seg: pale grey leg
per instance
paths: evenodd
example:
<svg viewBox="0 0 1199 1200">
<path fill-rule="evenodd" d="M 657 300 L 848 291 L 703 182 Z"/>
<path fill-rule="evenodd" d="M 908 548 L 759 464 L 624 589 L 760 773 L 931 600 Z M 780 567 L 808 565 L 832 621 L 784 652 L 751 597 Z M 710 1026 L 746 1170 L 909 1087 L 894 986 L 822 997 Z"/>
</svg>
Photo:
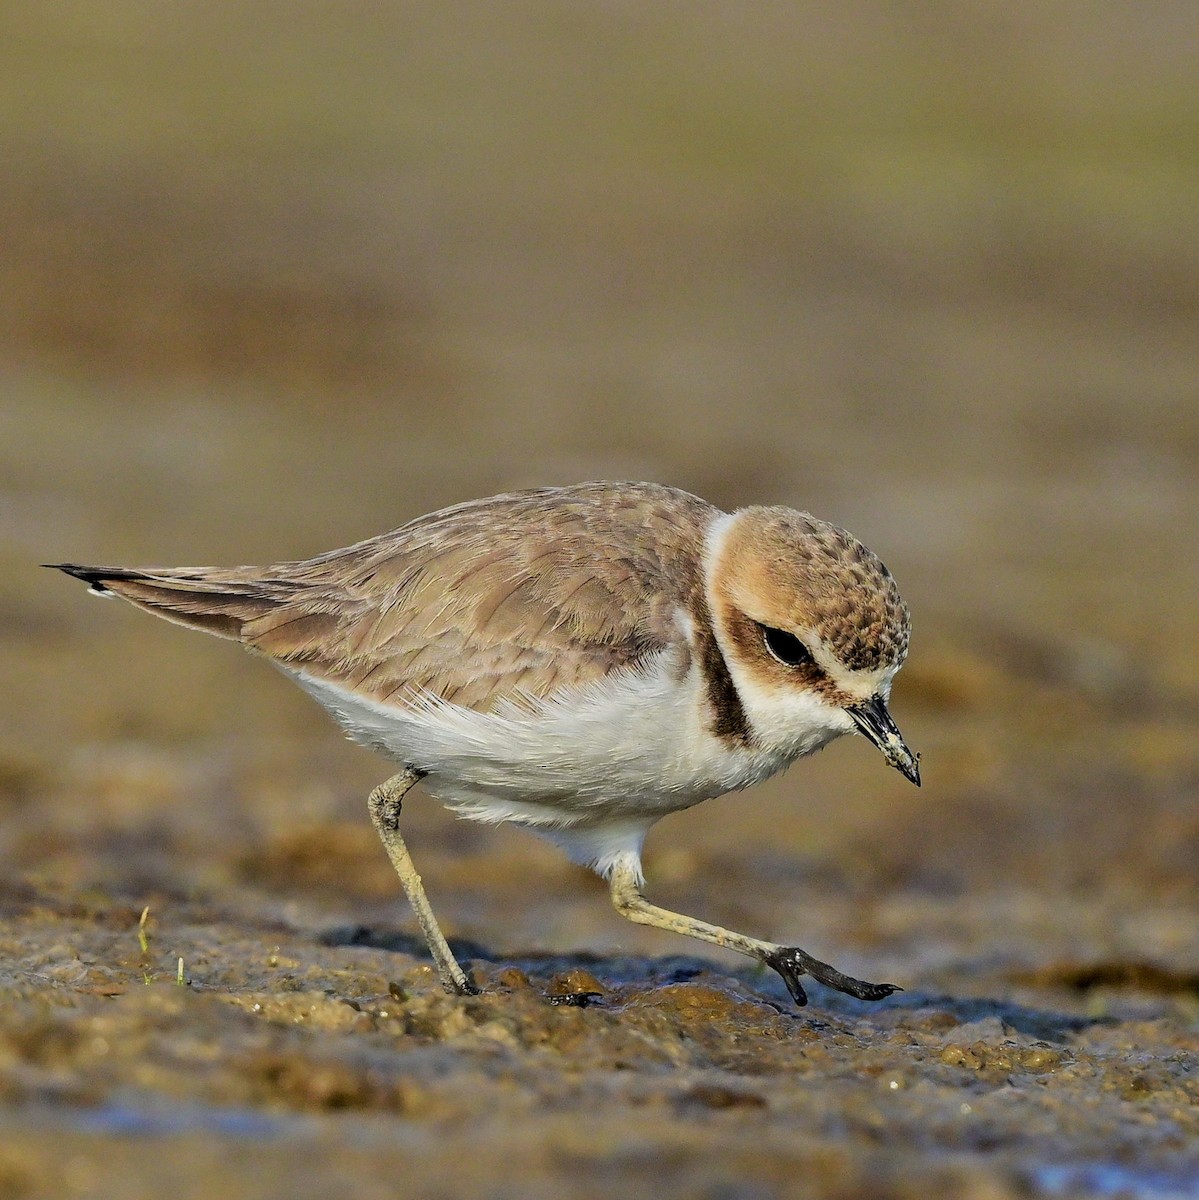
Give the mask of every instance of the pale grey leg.
<svg viewBox="0 0 1199 1200">
<path fill-rule="evenodd" d="M 807 996 L 798 978 L 805 974 L 834 989 L 864 1000 L 879 1000 L 900 989 L 895 985 L 870 983 L 847 976 L 796 947 L 786 947 L 756 939 L 658 907 L 645 899 L 641 885 L 632 869 L 626 865 L 617 864 L 609 879 L 612 902 L 617 911 L 630 920 L 699 939 L 742 953 L 766 963 L 780 974 L 797 1005 L 807 1005 Z"/>
<path fill-rule="evenodd" d="M 421 773 L 412 768 L 396 775 L 373 790 L 368 799 L 368 807 L 371 817 L 418 920 L 435 963 L 444 989 L 451 994 L 468 995 L 478 994 L 479 990 L 468 979 L 456 960 L 438 925 L 413 862 L 399 831 L 399 820 L 403 795 L 421 778 Z"/>
</svg>

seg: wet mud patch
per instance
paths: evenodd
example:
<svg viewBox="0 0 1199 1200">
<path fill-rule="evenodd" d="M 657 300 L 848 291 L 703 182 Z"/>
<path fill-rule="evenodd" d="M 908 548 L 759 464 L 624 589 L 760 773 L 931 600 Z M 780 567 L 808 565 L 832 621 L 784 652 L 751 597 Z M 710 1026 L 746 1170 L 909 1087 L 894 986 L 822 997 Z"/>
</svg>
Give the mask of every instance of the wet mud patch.
<svg viewBox="0 0 1199 1200">
<path fill-rule="evenodd" d="M 142 913 L 127 896 L 65 897 L 30 883 L 8 883 L 0 958 L 0 1095 L 13 1196 L 55 1195 L 72 1157 L 150 1188 L 158 1151 L 129 1157 L 128 1141 L 163 1147 L 178 1163 L 201 1162 L 211 1146 L 251 1146 L 304 1196 L 385 1164 L 437 1195 L 437 1172 L 455 1172 L 456 1186 L 491 1187 L 476 1156 L 488 1153 L 536 1196 L 567 1185 L 583 1197 L 671 1174 L 665 1195 L 1049 1196 L 1060 1176 L 1036 1172 L 1069 1162 L 1084 1172 L 1118 1162 L 1173 1178 L 1189 1169 L 1199 1137 L 1199 1023 L 1187 992 L 1161 990 L 1095 1011 L 1082 979 L 1048 960 L 1017 978 L 1004 962 L 954 953 L 907 967 L 910 989 L 871 1006 L 814 987 L 811 1007 L 796 1010 L 774 976 L 696 956 L 505 952 L 498 927 L 487 944 L 458 947 L 483 992 L 470 998 L 446 995 L 416 938 L 394 925 L 328 925 L 322 906 L 263 912 L 261 892 L 240 885 Z M 928 896 L 906 896 L 879 914 L 871 966 L 902 964 L 904 945 L 928 923 Z M 307 1181 L 295 1179 L 313 1138 L 330 1147 Z M 224 1193 L 251 1196 L 264 1182 L 255 1167 Z M 815 891 L 802 896 L 814 926 L 823 926 Z M 595 899 L 584 893 L 575 902 L 582 915 Z"/>
<path fill-rule="evenodd" d="M 180 1183 L 158 1173 L 159 1158 L 220 1174 L 222 1195 L 270 1195 L 264 1164 L 296 1195 L 362 1190 L 361 1177 L 392 1170 L 419 1194 L 445 1195 L 444 1184 L 494 1194 L 498 1163 L 524 1195 L 605 1195 L 643 1186 L 665 1195 L 1048 1197 L 1112 1168 L 1176 1181 L 1199 1163 L 1199 1017 L 1193 987 L 1196 924 L 1186 903 L 1152 903 L 1115 888 L 1108 896 L 977 881 L 949 889 L 912 870 L 881 887 L 872 871 L 768 849 L 663 856 L 659 895 L 671 904 L 743 927 L 798 931 L 811 949 L 859 975 L 896 980 L 907 989 L 872 1006 L 812 985 L 810 1007 L 797 1010 L 777 975 L 736 957 L 715 958 L 620 922 L 594 879 L 510 854 L 462 856 L 451 832 L 417 840 L 446 926 L 477 935 L 451 941 L 483 994 L 446 996 L 365 819 L 291 828 L 285 820 L 245 836 L 217 836 L 221 807 L 189 842 L 165 821 L 160 846 L 205 857 L 149 860 L 144 845 L 58 822 L 53 859 L 37 858 L 38 804 L 27 799 L 10 811 L 11 835 L 27 854 L 0 887 L 0 1183 L 8 1167 L 18 1196 L 101 1195 L 97 1179 L 119 1175 L 137 1195 Z M 259 1157 L 231 1182 L 226 1164 L 249 1148 Z M 88 865 L 51 883 L 47 862 Z M 939 834 L 934 821 L 909 856 L 915 863 Z M 81 1186 L 67 1178 L 69 1161 L 92 1164 Z M 545 920 L 557 921 L 556 947 L 538 941 Z M 164 1149 L 131 1156 L 129 1141 Z"/>
</svg>

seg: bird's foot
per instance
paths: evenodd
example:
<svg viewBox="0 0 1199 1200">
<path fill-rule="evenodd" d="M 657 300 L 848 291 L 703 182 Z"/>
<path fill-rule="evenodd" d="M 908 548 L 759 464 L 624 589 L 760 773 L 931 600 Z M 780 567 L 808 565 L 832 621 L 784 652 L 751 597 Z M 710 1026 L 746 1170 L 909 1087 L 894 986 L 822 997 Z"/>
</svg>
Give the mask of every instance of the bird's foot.
<svg viewBox="0 0 1199 1200">
<path fill-rule="evenodd" d="M 850 977 L 796 947 L 779 947 L 763 957 L 763 961 L 781 976 L 797 1006 L 804 1007 L 808 1002 L 806 993 L 800 982 L 800 976 L 807 975 L 826 986 L 858 999 L 868 1001 L 880 1000 L 902 989 L 898 985 L 870 983 Z"/>
</svg>

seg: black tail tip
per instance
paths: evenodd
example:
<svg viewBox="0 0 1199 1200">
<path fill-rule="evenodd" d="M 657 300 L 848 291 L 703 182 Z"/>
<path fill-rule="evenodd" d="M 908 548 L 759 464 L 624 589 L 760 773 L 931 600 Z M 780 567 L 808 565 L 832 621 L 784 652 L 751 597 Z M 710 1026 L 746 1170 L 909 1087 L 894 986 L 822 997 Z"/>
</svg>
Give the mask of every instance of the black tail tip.
<svg viewBox="0 0 1199 1200">
<path fill-rule="evenodd" d="M 69 563 L 57 563 L 55 564 L 41 564 L 44 568 L 59 570 L 83 581 L 88 584 L 90 591 L 100 595 L 111 595 L 110 590 L 105 586 L 104 579 L 119 578 L 122 573 L 118 570 L 92 567 Z"/>
</svg>

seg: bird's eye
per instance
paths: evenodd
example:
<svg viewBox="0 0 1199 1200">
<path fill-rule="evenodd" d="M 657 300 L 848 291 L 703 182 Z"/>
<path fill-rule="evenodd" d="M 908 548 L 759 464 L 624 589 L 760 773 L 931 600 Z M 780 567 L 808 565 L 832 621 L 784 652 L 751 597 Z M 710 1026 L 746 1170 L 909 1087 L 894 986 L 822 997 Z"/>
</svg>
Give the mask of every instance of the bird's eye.
<svg viewBox="0 0 1199 1200">
<path fill-rule="evenodd" d="M 770 654 L 781 663 L 789 667 L 796 667 L 813 662 L 813 657 L 807 646 L 795 635 L 780 629 L 762 626 L 763 641 Z"/>
</svg>

